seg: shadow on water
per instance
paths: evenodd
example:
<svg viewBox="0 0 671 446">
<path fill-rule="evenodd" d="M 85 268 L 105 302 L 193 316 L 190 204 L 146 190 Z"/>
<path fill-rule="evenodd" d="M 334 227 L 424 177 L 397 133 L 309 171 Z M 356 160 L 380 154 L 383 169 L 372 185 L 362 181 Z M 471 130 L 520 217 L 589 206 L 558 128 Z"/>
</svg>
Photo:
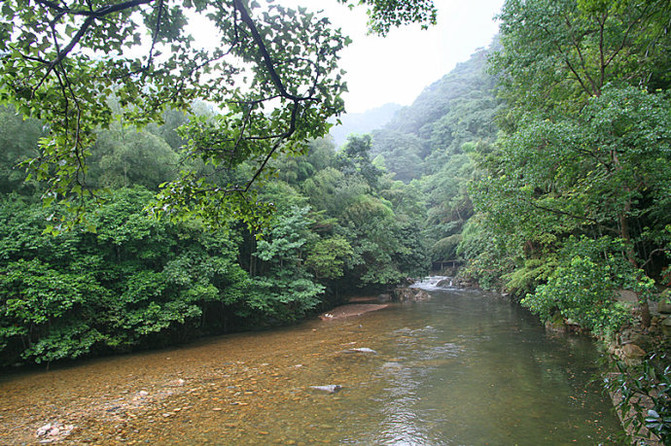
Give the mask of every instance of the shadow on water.
<svg viewBox="0 0 671 446">
<path fill-rule="evenodd" d="M 78 426 L 65 442 L 107 444 L 280 444 L 485 445 L 523 445 L 616 444 L 621 427 L 599 388 L 587 384 L 595 370 L 598 353 L 588 338 L 549 336 L 526 311 L 492 296 L 474 291 L 435 289 L 430 301 L 395 305 L 357 318 L 329 321 L 312 320 L 295 328 L 214 338 L 189 347 L 102 360 L 48 373 L 31 373 L 0 384 L 1 406 L 0 444 L 35 442 L 35 430 L 48 421 Z M 312 386 L 342 385 L 342 390 L 330 393 Z"/>
</svg>

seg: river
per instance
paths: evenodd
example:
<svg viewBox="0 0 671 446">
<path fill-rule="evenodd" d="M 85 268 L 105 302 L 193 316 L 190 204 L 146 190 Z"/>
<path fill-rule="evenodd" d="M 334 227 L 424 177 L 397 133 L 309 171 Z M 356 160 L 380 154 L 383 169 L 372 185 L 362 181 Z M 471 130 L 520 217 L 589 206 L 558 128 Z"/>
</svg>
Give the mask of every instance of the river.
<svg viewBox="0 0 671 446">
<path fill-rule="evenodd" d="M 588 384 L 598 370 L 598 353 L 589 338 L 548 334 L 529 313 L 497 297 L 477 291 L 432 288 L 430 301 L 398 304 L 357 317 L 327 321 L 312 320 L 291 328 L 213 338 L 179 348 L 89 361 L 49 371 L 36 371 L 5 375 L 0 380 L 0 444 L 17 445 L 61 438 L 35 434 L 48 423 L 67 435 L 58 444 L 232 445 L 249 444 L 310 445 L 314 444 L 379 445 L 572 445 L 624 444 L 619 423 L 598 384 Z M 311 387 L 342 386 L 335 394 Z"/>
</svg>

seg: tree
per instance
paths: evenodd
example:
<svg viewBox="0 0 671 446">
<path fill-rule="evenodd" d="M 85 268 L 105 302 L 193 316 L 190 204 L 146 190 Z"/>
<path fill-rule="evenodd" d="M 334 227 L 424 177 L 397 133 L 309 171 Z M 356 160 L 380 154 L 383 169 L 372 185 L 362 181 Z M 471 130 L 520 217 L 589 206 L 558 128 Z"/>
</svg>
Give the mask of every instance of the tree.
<svg viewBox="0 0 671 446">
<path fill-rule="evenodd" d="M 96 143 L 92 149 L 89 164 L 88 180 L 89 184 L 99 187 L 128 187 L 132 185 L 141 185 L 151 190 L 157 190 L 159 185 L 164 182 L 173 179 L 178 169 L 179 157 L 164 140 L 150 132 L 126 127 L 118 123 L 112 123 L 108 129 L 98 132 Z"/>
<path fill-rule="evenodd" d="M 0 107 L 0 191 L 5 193 L 19 190 L 26 186 L 25 182 L 26 176 L 25 169 L 20 168 L 20 162 L 33 157 L 37 154 L 38 146 L 38 141 L 43 135 L 42 125 L 35 119 L 24 119 L 11 107 Z"/>
<path fill-rule="evenodd" d="M 524 302 L 547 318 L 549 301 L 566 317 L 592 306 L 594 311 L 580 321 L 594 330 L 613 331 L 618 321 L 607 327 L 608 314 L 617 320 L 611 300 L 613 288 L 627 286 L 638 292 L 642 324 L 650 323 L 647 305 L 649 277 L 659 277 L 659 271 L 669 263 L 669 225 L 668 202 L 671 129 L 668 75 L 658 67 L 668 67 L 670 3 L 656 0 L 607 2 L 587 0 L 508 0 L 502 12 L 502 50 L 494 57 L 494 66 L 501 76 L 503 96 L 509 101 L 499 121 L 504 131 L 493 151 L 481 154 L 480 165 L 488 172 L 475 185 L 475 202 L 486 231 L 504 240 L 509 257 L 508 286 L 528 295 Z M 612 243 L 597 256 L 579 253 L 612 238 Z M 593 288 L 565 290 L 568 279 L 583 284 L 593 280 Z M 614 276 L 604 273 L 625 262 L 630 266 Z"/>
<path fill-rule="evenodd" d="M 90 218 L 98 231 L 90 232 L 81 228 L 53 235 L 43 232 L 49 214 L 57 211 L 55 206 L 48 208 L 11 195 L 0 200 L 0 367 L 20 361 L 40 363 L 110 351 L 128 351 L 139 346 L 160 345 L 206 333 L 220 332 L 243 324 L 257 295 L 251 296 L 249 276 L 238 265 L 239 238 L 234 230 L 207 230 L 197 221 L 176 225 L 148 217 L 142 208 L 152 199 L 152 193 L 140 187 L 113 191 L 107 201 L 92 212 Z"/>
<path fill-rule="evenodd" d="M 328 131 L 327 119 L 342 112 L 343 73 L 337 69 L 338 53 L 350 41 L 328 25 L 329 21 L 301 8 L 296 11 L 272 4 L 262 9 L 256 1 L 234 0 L 215 2 L 204 0 L 72 0 L 64 3 L 47 0 L 7 0 L 0 9 L 0 100 L 14 103 L 24 115 L 41 118 L 49 126 L 50 135 L 42 140 L 40 156 L 28 163 L 37 178 L 48 183 L 47 200 L 59 199 L 70 205 L 79 203 L 76 199 L 90 194 L 85 183 L 86 159 L 98 128 L 107 128 L 116 117 L 106 100 L 114 94 L 122 106 L 121 115 L 135 126 L 159 121 L 166 106 L 185 111 L 195 98 L 211 102 L 221 110 L 221 116 L 210 120 L 192 118 L 185 129 L 186 157 L 200 159 L 215 167 L 215 172 L 234 168 L 247 161 L 255 162 L 256 168 L 245 182 L 219 185 L 186 169 L 179 179 L 165 186 L 156 212 L 181 217 L 185 207 L 200 209 L 200 216 L 216 221 L 233 214 L 251 221 L 257 204 L 251 186 L 260 179 L 269 160 L 281 153 L 304 153 L 306 139 L 322 136 Z M 435 8 L 430 0 L 390 3 L 376 0 L 362 2 L 371 8 L 371 29 L 383 33 L 393 26 L 414 21 L 435 22 Z M 199 27 L 210 27 L 219 42 L 210 50 L 188 34 L 188 24 L 197 21 Z"/>
<path fill-rule="evenodd" d="M 590 0 L 508 0 L 500 14 L 503 50 L 495 57 L 495 66 L 504 73 L 502 80 L 512 94 L 506 98 L 524 108 L 533 107 L 550 111 L 553 107 L 558 113 L 568 107 L 575 112 L 591 96 L 598 96 L 608 83 L 661 87 L 668 86 L 669 51 L 671 43 L 668 34 L 668 18 L 671 14 L 671 4 L 665 0 L 624 0 L 612 1 Z"/>
<path fill-rule="evenodd" d="M 347 175 L 360 177 L 372 188 L 376 188 L 380 176 L 382 172 L 373 164 L 370 158 L 370 153 L 372 142 L 372 136 L 367 134 L 362 136 L 356 135 L 350 135 L 339 158 L 339 167 L 341 171 Z"/>
<path fill-rule="evenodd" d="M 323 293 L 325 287 L 313 281 L 312 275 L 303 265 L 305 254 L 305 246 L 310 239 L 309 226 L 310 222 L 309 207 L 298 208 L 294 206 L 289 209 L 284 209 L 274 215 L 272 227 L 267 231 L 266 238 L 259 241 L 255 256 L 266 264 L 265 275 L 252 277 L 251 283 L 254 288 L 249 304 L 251 308 L 282 320 L 296 320 L 319 303 L 318 296 Z"/>
<path fill-rule="evenodd" d="M 437 12 L 432 0 L 398 0 L 394 1 L 382 0 L 358 0 L 358 5 L 368 5 L 369 27 L 371 31 L 382 35 L 386 35 L 392 27 L 414 22 L 421 23 L 424 29 L 431 24 L 435 24 Z M 341 4 L 353 3 L 352 0 L 338 0 Z"/>
</svg>

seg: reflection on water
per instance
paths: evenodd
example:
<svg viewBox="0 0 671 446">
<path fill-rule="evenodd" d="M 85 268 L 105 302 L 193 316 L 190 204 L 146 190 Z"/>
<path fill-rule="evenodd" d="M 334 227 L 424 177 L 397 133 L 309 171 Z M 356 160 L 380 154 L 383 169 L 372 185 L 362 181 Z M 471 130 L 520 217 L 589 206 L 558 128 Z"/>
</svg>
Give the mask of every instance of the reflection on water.
<svg viewBox="0 0 671 446">
<path fill-rule="evenodd" d="M 0 444 L 19 444 L 23 441 L 35 442 L 35 429 L 52 420 L 79 426 L 65 441 L 74 444 L 204 444 L 227 445 L 250 444 L 443 445 L 522 445 L 617 444 L 620 427 L 598 386 L 586 384 L 596 370 L 596 352 L 587 338 L 550 337 L 525 311 L 477 292 L 451 290 L 434 292 L 432 301 L 393 306 L 358 318 L 329 321 L 313 321 L 291 329 L 222 337 L 180 349 L 96 361 L 67 369 L 9 377 L 0 382 Z M 328 393 L 311 386 L 342 385 L 340 392 Z"/>
</svg>

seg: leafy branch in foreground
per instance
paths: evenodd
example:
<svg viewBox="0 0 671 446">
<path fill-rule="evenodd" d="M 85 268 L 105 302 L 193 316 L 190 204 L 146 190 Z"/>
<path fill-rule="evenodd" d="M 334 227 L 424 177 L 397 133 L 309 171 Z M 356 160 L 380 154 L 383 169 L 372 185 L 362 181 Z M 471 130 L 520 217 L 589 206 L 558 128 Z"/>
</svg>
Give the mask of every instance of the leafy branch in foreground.
<svg viewBox="0 0 671 446">
<path fill-rule="evenodd" d="M 184 160 L 200 159 L 214 168 L 208 178 L 186 169 L 178 180 L 165 186 L 156 212 L 181 217 L 195 205 L 198 213 L 214 220 L 237 213 L 248 213 L 256 206 L 251 187 L 260 180 L 270 159 L 282 153 L 303 154 L 305 140 L 325 135 L 328 129 L 327 119 L 340 114 L 345 109 L 340 95 L 347 89 L 337 65 L 340 50 L 350 42 L 324 18 L 301 8 L 297 11 L 272 4 L 261 7 L 256 1 L 238 0 L 73 0 L 56 2 L 48 0 L 7 0 L 0 9 L 0 102 L 14 104 L 24 116 L 38 117 L 48 126 L 49 134 L 40 141 L 41 155 L 26 163 L 35 178 L 46 183 L 45 202 L 59 201 L 77 210 L 92 193 L 86 182 L 87 156 L 100 128 L 107 128 L 117 118 L 138 126 L 161 121 L 161 112 L 167 107 L 186 111 L 196 98 L 213 104 L 222 114 L 213 124 L 192 118 L 183 130 L 187 143 Z M 383 33 L 392 26 L 415 21 L 434 22 L 436 13 L 431 1 L 390 4 L 381 1 L 367 2 L 379 16 L 373 30 Z M 249 161 L 255 166 L 246 181 L 230 182 L 226 173 Z M 117 99 L 122 111 L 116 113 L 109 105 L 110 96 Z M 196 28 L 207 33 L 206 43 L 192 35 Z"/>
</svg>

